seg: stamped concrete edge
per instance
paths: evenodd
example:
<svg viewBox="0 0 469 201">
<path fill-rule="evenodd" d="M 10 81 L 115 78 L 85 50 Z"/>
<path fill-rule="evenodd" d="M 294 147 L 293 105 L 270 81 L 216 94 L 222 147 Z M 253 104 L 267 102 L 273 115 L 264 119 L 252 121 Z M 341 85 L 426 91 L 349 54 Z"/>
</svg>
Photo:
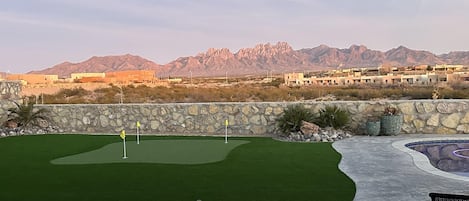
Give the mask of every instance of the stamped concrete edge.
<svg viewBox="0 0 469 201">
<path fill-rule="evenodd" d="M 453 174 L 440 170 L 432 166 L 428 158 L 423 154 L 419 152 L 409 148 L 404 145 L 415 142 L 420 142 L 440 140 L 469 140 L 469 137 L 457 136 L 459 137 L 442 137 L 420 138 L 414 138 L 397 141 L 393 142 L 392 146 L 397 149 L 408 154 L 412 157 L 414 164 L 420 169 L 424 171 L 429 173 L 447 178 L 464 181 L 469 182 L 469 177 L 466 177 Z"/>
</svg>

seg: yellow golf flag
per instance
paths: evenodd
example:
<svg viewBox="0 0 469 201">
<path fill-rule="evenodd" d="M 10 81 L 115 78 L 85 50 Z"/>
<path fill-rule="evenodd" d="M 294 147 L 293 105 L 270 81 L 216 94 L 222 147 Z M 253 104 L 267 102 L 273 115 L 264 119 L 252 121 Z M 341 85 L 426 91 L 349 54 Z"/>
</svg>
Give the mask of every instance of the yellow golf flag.
<svg viewBox="0 0 469 201">
<path fill-rule="evenodd" d="M 125 139 L 125 130 L 122 130 L 120 136 L 122 139 Z"/>
<path fill-rule="evenodd" d="M 139 128 L 141 126 L 139 121 L 137 121 L 136 124 L 137 127 Z"/>
<path fill-rule="evenodd" d="M 228 126 L 229 125 L 228 120 L 225 120 L 225 126 Z"/>
</svg>

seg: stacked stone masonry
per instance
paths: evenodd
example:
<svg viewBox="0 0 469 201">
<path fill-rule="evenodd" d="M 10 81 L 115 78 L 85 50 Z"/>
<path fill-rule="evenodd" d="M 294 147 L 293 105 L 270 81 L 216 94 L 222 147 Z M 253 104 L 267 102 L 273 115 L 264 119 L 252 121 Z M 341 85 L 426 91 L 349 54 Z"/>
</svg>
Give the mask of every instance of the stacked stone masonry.
<svg viewBox="0 0 469 201">
<path fill-rule="evenodd" d="M 16 81 L 0 81 L 0 125 L 7 120 L 7 112 L 8 108 L 10 108 L 14 107 L 14 102 L 19 102 L 21 90 L 21 83 Z"/>
<path fill-rule="evenodd" d="M 403 117 L 404 122 L 402 127 L 401 134 L 412 134 L 416 133 L 431 134 L 469 134 L 469 100 L 405 100 L 401 101 L 341 101 L 319 102 L 257 102 L 235 103 L 185 103 L 163 104 L 104 104 L 48 105 L 36 105 L 37 107 L 46 108 L 51 112 L 50 116 L 53 126 L 57 126 L 65 133 L 116 133 L 125 128 L 129 134 L 136 130 L 136 121 L 140 121 L 142 134 L 185 134 L 208 135 L 223 135 L 225 131 L 225 119 L 229 121 L 228 131 L 229 135 L 253 136 L 278 134 L 275 120 L 282 115 L 284 110 L 288 105 L 301 104 L 315 113 L 326 106 L 337 106 L 348 111 L 352 117 L 349 127 L 355 134 L 364 134 L 364 125 L 369 117 L 381 115 L 385 107 L 391 105 L 398 107 Z M 5 115 L 5 110 L 0 112 Z"/>
<path fill-rule="evenodd" d="M 18 99 L 21 91 L 21 83 L 18 81 L 0 81 L 0 99 L 3 100 L 14 100 Z"/>
</svg>

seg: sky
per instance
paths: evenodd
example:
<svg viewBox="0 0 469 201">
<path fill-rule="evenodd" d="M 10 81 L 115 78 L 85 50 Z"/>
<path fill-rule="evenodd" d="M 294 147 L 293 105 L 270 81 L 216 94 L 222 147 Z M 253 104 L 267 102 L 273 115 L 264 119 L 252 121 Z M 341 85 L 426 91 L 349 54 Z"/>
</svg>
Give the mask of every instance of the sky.
<svg viewBox="0 0 469 201">
<path fill-rule="evenodd" d="M 384 1 L 372 0 L 0 0 L 0 72 L 24 73 L 34 70 L 41 70 L 67 61 L 75 63 L 84 61 L 93 56 L 105 56 L 130 54 L 140 56 L 162 65 L 184 56 L 192 56 L 205 51 L 209 48 L 228 48 L 233 54 L 241 48 L 249 48 L 261 43 L 276 43 L 280 41 L 289 43 L 294 49 L 311 48 L 324 44 L 332 47 L 347 48 L 354 44 L 366 46 L 371 49 L 385 51 L 402 45 L 415 50 L 427 50 L 437 54 L 447 53 L 451 51 L 469 51 L 469 0 L 388 0 Z"/>
</svg>

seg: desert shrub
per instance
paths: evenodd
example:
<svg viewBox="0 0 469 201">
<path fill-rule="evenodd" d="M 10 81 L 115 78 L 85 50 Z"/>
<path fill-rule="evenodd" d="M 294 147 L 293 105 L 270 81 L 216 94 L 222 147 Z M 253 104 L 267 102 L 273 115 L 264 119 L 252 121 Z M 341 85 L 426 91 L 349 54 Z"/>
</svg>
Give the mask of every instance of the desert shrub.
<svg viewBox="0 0 469 201">
<path fill-rule="evenodd" d="M 362 90 L 359 92 L 359 96 L 360 100 L 368 100 L 382 97 L 382 95 L 379 90 L 371 89 L 365 89 L 367 90 Z"/>
<path fill-rule="evenodd" d="M 314 122 L 321 127 L 332 127 L 337 129 L 338 128 L 343 128 L 349 121 L 349 115 L 347 111 L 341 109 L 336 106 L 326 106 L 325 108 L 320 110 L 319 113 L 319 117 L 315 118 Z"/>
<path fill-rule="evenodd" d="M 355 89 L 350 89 L 350 91 L 347 91 L 348 96 L 352 97 L 353 98 L 357 98 L 357 100 L 359 96 L 359 92 Z"/>
<path fill-rule="evenodd" d="M 24 130 L 26 128 L 33 126 L 38 126 L 40 120 L 47 121 L 49 120 L 48 116 L 47 116 L 49 112 L 48 110 L 44 108 L 40 108 L 38 109 L 34 107 L 34 103 L 26 103 L 24 102 L 21 104 L 14 102 L 14 103 L 16 107 L 8 109 L 8 116 L 7 116 L 9 121 L 13 121 L 17 123 L 20 129 L 20 130 Z"/>
<path fill-rule="evenodd" d="M 397 99 L 401 97 L 402 97 L 402 90 L 397 88 L 383 88 L 381 91 L 382 96 L 380 97 L 384 98 Z"/>
<path fill-rule="evenodd" d="M 45 94 L 40 98 L 44 98 L 43 102 L 45 103 L 52 104 L 75 103 L 82 103 L 91 102 L 86 97 L 90 96 L 91 92 L 82 88 L 83 87 L 77 87 L 79 88 L 67 89 L 62 89 L 56 93 L 52 95 Z M 36 102 L 36 97 L 32 96 L 28 97 L 28 101 L 32 102 Z"/>
<path fill-rule="evenodd" d="M 402 95 L 400 96 L 406 97 L 410 97 L 413 99 L 430 99 L 432 96 L 433 88 L 431 87 L 414 87 L 402 91 Z"/>
<path fill-rule="evenodd" d="M 301 97 L 305 100 L 310 100 L 316 98 L 318 97 L 314 94 L 314 92 L 310 90 L 309 91 L 305 91 L 305 90 L 301 93 Z"/>
<path fill-rule="evenodd" d="M 201 85 L 194 84 L 189 87 L 181 85 L 157 86 L 153 87 L 142 85 L 134 85 L 122 86 L 122 90 L 125 103 L 158 103 L 181 102 L 215 102 L 226 101 L 230 102 L 275 101 L 287 101 L 310 100 L 332 94 L 339 100 L 367 100 L 380 98 L 387 99 L 401 99 L 404 97 L 407 99 L 428 99 L 432 98 L 432 94 L 433 86 L 402 86 L 398 85 L 368 86 L 363 85 L 341 86 L 309 86 L 301 87 L 297 86 L 293 87 L 283 86 L 276 87 L 262 84 L 250 84 L 236 83 L 228 87 L 222 86 L 210 87 L 202 85 L 207 83 L 225 81 L 224 79 L 199 79 L 193 83 L 204 83 Z M 57 103 L 61 104 L 66 103 L 118 103 L 120 99 L 121 87 L 111 84 L 106 88 L 99 88 L 92 91 L 87 91 L 82 88 L 66 89 L 52 95 L 44 95 L 44 103 L 52 104 Z M 469 99 L 469 87 L 462 84 L 457 85 L 452 85 L 453 89 L 448 87 L 441 90 L 441 98 L 465 99 Z M 36 97 L 28 97 L 30 102 L 36 102 Z"/>
<path fill-rule="evenodd" d="M 443 89 L 439 92 L 441 92 L 441 98 L 446 99 L 465 99 L 469 98 L 469 92 L 465 90 L 457 90 L 447 89 Z"/>
<path fill-rule="evenodd" d="M 69 97 L 78 96 L 84 96 L 89 94 L 90 92 L 86 90 L 81 87 L 77 87 L 79 88 L 67 89 L 62 89 L 56 94 L 59 96 Z"/>
<path fill-rule="evenodd" d="M 270 82 L 260 84 L 263 86 L 269 86 L 278 88 L 282 83 L 283 85 L 284 80 L 282 79 L 274 79 Z"/>
<path fill-rule="evenodd" d="M 288 106 L 284 111 L 284 114 L 280 117 L 276 119 L 277 123 L 277 127 L 279 128 L 282 133 L 287 134 L 290 132 L 296 132 L 300 131 L 300 127 L 302 126 L 302 121 L 312 122 L 314 119 L 314 115 L 302 105 L 290 105 L 292 106 Z"/>
</svg>

